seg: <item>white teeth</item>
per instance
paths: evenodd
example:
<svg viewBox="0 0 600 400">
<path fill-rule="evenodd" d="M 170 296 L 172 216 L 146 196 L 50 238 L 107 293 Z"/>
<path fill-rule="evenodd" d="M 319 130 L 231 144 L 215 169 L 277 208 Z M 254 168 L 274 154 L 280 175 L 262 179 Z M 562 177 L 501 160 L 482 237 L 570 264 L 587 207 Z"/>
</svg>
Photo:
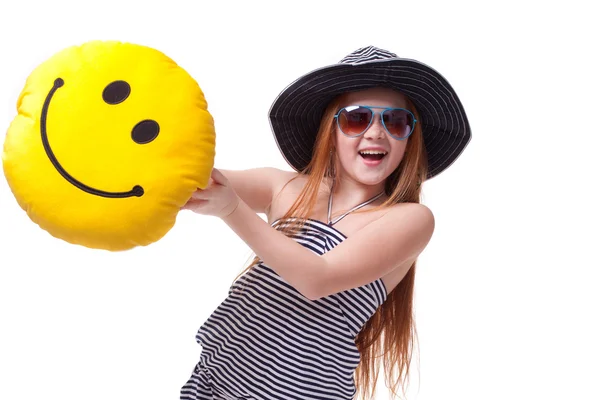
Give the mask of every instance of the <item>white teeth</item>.
<svg viewBox="0 0 600 400">
<path fill-rule="evenodd" d="M 360 154 L 382 154 L 384 155 L 388 153 L 384 151 L 372 150 L 365 150 L 363 151 L 359 151 Z"/>
</svg>

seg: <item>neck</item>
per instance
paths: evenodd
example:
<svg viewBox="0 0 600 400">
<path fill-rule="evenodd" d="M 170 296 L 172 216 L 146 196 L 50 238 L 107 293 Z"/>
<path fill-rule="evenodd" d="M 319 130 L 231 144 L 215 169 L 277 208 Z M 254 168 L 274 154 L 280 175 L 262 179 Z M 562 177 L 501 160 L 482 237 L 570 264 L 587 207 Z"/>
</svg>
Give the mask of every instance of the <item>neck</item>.
<svg viewBox="0 0 600 400">
<path fill-rule="evenodd" d="M 337 211 L 351 208 L 376 196 L 384 190 L 385 181 L 375 185 L 365 185 L 348 178 L 338 175 L 335 179 L 335 184 L 333 190 L 333 194 L 334 198 L 333 203 L 333 207 L 334 211 Z M 375 203 L 379 203 L 379 199 L 375 202 Z"/>
</svg>

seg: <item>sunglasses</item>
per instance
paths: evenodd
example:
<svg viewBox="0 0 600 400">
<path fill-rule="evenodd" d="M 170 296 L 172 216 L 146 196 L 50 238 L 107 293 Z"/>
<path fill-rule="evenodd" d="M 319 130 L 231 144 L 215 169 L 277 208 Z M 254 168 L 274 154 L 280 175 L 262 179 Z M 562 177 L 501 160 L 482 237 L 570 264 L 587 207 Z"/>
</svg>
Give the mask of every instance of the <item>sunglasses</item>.
<svg viewBox="0 0 600 400">
<path fill-rule="evenodd" d="M 348 137 L 358 137 L 365 133 L 373 123 L 375 113 L 372 109 L 383 109 L 380 113 L 382 125 L 390 136 L 397 140 L 403 140 L 409 137 L 413 131 L 417 121 L 415 117 L 409 110 L 402 108 L 376 107 L 360 105 L 354 105 L 341 108 L 334 117 L 341 132 Z"/>
</svg>

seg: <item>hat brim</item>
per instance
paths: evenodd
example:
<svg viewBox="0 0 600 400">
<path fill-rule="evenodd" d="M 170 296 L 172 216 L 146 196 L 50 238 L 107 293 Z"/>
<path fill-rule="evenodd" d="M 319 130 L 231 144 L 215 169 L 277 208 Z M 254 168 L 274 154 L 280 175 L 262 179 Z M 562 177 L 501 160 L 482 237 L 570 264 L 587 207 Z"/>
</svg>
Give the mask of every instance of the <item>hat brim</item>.
<svg viewBox="0 0 600 400">
<path fill-rule="evenodd" d="M 428 159 L 428 179 L 440 173 L 447 168 L 459 157 L 471 139 L 470 126 L 464 109 L 457 95 L 446 79 L 431 67 L 415 60 L 396 58 L 359 64 L 337 64 L 315 70 L 301 77 L 284 89 L 275 100 L 269 112 L 269 119 L 276 142 L 287 163 L 297 171 L 303 170 L 310 161 L 320 121 L 327 104 L 335 97 L 345 92 L 362 90 L 378 86 L 385 86 L 402 92 L 412 100 L 420 115 L 419 120 L 423 133 Z"/>
</svg>

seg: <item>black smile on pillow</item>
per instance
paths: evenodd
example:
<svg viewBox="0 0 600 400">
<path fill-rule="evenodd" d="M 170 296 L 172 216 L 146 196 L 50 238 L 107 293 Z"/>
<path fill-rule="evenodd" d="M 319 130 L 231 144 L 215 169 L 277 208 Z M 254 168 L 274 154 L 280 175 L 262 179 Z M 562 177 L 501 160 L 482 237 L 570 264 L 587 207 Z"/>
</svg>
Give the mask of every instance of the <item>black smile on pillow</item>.
<svg viewBox="0 0 600 400">
<path fill-rule="evenodd" d="M 56 91 L 64 85 L 64 80 L 58 77 L 54 82 L 53 86 L 46 98 L 42 109 L 40 122 L 41 138 L 46 153 L 49 159 L 58 172 L 69 182 L 78 188 L 90 194 L 110 198 L 141 197 L 144 193 L 144 189 L 139 185 L 135 185 L 131 190 L 122 192 L 110 192 L 97 189 L 84 184 L 68 173 L 62 166 L 54 154 L 49 143 L 47 132 L 47 125 L 48 111 L 52 98 Z M 139 144 L 145 144 L 151 142 L 157 137 L 160 130 L 159 124 L 153 120 L 150 119 L 141 121 L 134 126 L 131 132 L 131 137 L 133 141 Z M 119 80 L 111 83 L 106 86 L 102 94 L 102 98 L 107 104 L 116 105 L 121 103 L 127 99 L 131 92 L 131 86 L 125 81 Z"/>
</svg>

